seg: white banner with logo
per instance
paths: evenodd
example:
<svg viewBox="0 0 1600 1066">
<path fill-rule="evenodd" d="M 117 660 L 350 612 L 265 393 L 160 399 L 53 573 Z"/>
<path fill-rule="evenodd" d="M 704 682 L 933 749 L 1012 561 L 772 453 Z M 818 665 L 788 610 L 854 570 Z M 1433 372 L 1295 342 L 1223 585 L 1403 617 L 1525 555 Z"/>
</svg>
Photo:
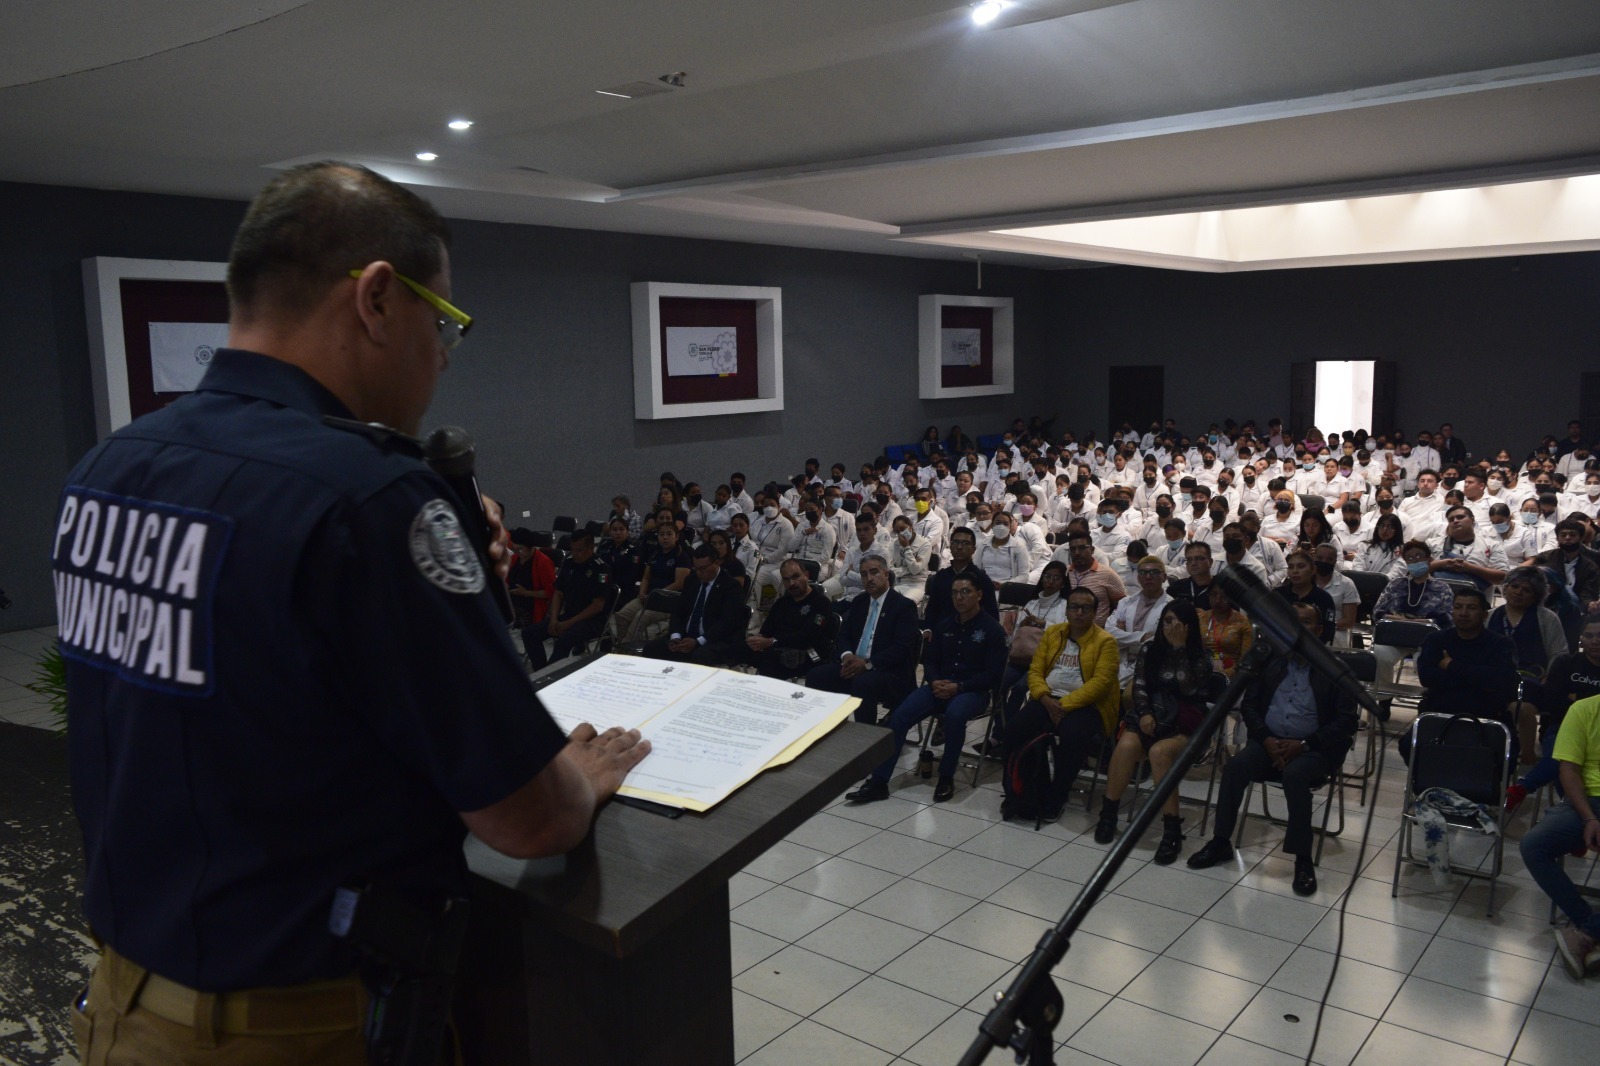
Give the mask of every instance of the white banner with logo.
<svg viewBox="0 0 1600 1066">
<path fill-rule="evenodd" d="M 153 391 L 157 393 L 177 393 L 193 391 L 198 385 L 216 350 L 226 345 L 228 328 L 226 323 L 152 322 L 149 326 Z"/>
</svg>

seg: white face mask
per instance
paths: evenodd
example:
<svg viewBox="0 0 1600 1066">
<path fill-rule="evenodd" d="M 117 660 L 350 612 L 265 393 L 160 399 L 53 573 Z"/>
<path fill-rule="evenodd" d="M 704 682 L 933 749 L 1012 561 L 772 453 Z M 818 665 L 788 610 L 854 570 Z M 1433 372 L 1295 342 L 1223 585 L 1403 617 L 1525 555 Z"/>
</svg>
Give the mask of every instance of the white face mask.
<svg viewBox="0 0 1600 1066">
<path fill-rule="evenodd" d="M 1011 530 L 1006 526 L 1002 525 L 994 527 L 992 533 L 995 540 L 1002 542 L 1008 540 Z"/>
<path fill-rule="evenodd" d="M 778 514 L 778 508 L 770 505 L 763 508 L 763 515 L 767 520 L 775 519 Z"/>
<path fill-rule="evenodd" d="M 1496 493 L 1500 492 L 1504 485 L 1503 479 L 1489 479 L 1487 482 L 1487 490 L 1492 493 Z"/>
<path fill-rule="evenodd" d="M 1590 482 L 1585 485 L 1584 490 L 1586 494 L 1592 498 L 1600 495 L 1600 483 Z"/>
<path fill-rule="evenodd" d="M 979 529 L 983 531 L 989 531 L 992 525 L 992 520 L 984 520 L 980 519 L 977 523 Z"/>
</svg>

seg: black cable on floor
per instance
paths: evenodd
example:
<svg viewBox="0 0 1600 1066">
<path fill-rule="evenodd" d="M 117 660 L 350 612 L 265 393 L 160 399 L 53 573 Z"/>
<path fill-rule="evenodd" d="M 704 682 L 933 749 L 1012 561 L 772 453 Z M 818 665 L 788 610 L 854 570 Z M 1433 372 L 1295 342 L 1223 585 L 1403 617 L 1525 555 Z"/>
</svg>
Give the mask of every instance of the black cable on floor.
<svg viewBox="0 0 1600 1066">
<path fill-rule="evenodd" d="M 1364 857 L 1369 838 L 1372 820 L 1378 803 L 1378 796 L 1389 738 L 1382 731 L 1382 722 L 1370 721 L 1367 728 L 1378 730 L 1384 741 L 1377 745 L 1377 762 L 1372 780 L 1371 800 L 1368 805 L 1366 819 L 1358 848 L 1355 866 L 1345 890 L 1341 894 L 1338 910 L 1338 922 L 1333 964 L 1323 993 L 1319 1000 L 1312 1037 L 1304 1060 L 1305 1066 L 1313 1066 L 1313 1059 L 1323 1020 L 1342 956 L 1347 908 L 1350 896 L 1364 868 Z M 1331 795 L 1326 802 L 1333 802 Z"/>
</svg>

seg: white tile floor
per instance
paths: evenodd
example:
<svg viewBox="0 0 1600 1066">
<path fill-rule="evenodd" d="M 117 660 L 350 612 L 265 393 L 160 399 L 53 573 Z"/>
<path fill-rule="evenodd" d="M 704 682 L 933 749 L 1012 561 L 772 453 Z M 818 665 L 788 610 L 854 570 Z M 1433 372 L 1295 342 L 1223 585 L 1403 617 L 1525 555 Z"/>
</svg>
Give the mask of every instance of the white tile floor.
<svg viewBox="0 0 1600 1066">
<path fill-rule="evenodd" d="M 996 991 L 1007 986 L 1043 931 L 1059 918 L 1103 856 L 1081 801 L 1043 831 L 999 821 L 1000 789 L 991 763 L 975 792 L 964 785 L 949 804 L 931 804 L 932 783 L 905 772 L 891 781 L 892 799 L 856 808 L 836 801 L 734 879 L 732 923 L 736 1047 L 740 1061 L 755 1064 L 953 1063 L 961 1056 Z M 1350 790 L 1348 832 L 1326 845 L 1317 895 L 1302 900 L 1289 887 L 1292 864 L 1277 851 L 1282 832 L 1253 817 L 1235 863 L 1203 872 L 1150 864 L 1159 829 L 1151 831 L 1080 931 L 1055 975 L 1067 1005 L 1056 1034 L 1058 1063 L 1170 1066 L 1289 1066 L 1304 1060 L 1338 936 L 1337 905 L 1354 869 L 1364 810 Z M 1403 768 L 1390 751 L 1363 870 L 1350 894 L 1341 961 L 1313 1061 L 1332 1066 L 1413 1066 L 1417 1062 L 1562 1066 L 1600 1063 L 1600 981 L 1575 982 L 1555 959 L 1545 897 L 1526 876 L 1515 849 L 1529 816 L 1513 821 L 1494 919 L 1485 918 L 1486 887 L 1460 879 L 1440 892 L 1423 870 L 1406 871 L 1398 898 L 1390 898 Z M 1185 858 L 1198 846 L 1199 805 L 1185 804 Z M 1184 792 L 1204 796 L 1205 779 L 1198 770 Z M 1600 886 L 1600 875 L 1573 863 L 1574 870 Z"/>
<path fill-rule="evenodd" d="M 730 884 L 736 1054 L 751 1064 L 951 1063 L 960 1058 L 996 991 L 1007 987 L 1041 933 L 1061 915 L 1103 856 L 1081 801 L 1041 831 L 1000 822 L 997 770 L 990 764 L 975 792 L 965 771 L 951 803 L 931 804 L 932 782 L 901 774 L 889 801 L 858 807 L 835 802 L 745 869 Z M 1132 1066 L 1290 1066 L 1303 1061 L 1338 934 L 1336 906 L 1352 872 L 1363 811 L 1349 792 L 1351 829 L 1326 845 L 1316 897 L 1293 896 L 1279 830 L 1253 818 L 1235 863 L 1203 871 L 1151 865 L 1157 830 L 1139 845 L 1054 972 L 1066 1005 L 1057 1033 L 1057 1063 Z M 1437 892 L 1424 871 L 1407 871 L 1397 900 L 1389 897 L 1401 784 L 1401 763 L 1390 752 L 1364 865 L 1348 906 L 1342 956 L 1314 1061 L 1330 1066 L 1478 1065 L 1591 1066 L 1600 1060 L 1600 981 L 1575 982 L 1555 959 L 1546 898 L 1526 876 L 1514 849 L 1528 816 L 1513 821 L 1494 919 L 1485 919 L 1486 887 L 1462 880 Z M 50 726 L 43 699 L 23 687 L 54 629 L 0 633 L 0 721 Z M 1200 807 L 1185 803 L 1186 856 L 1194 850 Z M 1205 779 L 1186 781 L 1185 794 L 1204 795 Z M 1599 886 L 1600 872 L 1569 864 Z"/>
</svg>

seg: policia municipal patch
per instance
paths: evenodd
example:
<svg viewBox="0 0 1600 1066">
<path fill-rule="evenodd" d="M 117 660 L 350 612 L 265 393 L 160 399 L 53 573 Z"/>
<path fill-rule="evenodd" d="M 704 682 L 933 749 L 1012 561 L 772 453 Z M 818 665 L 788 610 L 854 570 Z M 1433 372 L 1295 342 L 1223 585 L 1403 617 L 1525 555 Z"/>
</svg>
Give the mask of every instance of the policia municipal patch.
<svg viewBox="0 0 1600 1066">
<path fill-rule="evenodd" d="M 412 522 L 409 535 L 411 556 L 419 571 L 428 581 L 449 592 L 463 594 L 477 594 L 485 588 L 485 575 L 477 554 L 467 537 L 455 511 L 445 500 L 436 498 L 424 504 Z"/>
</svg>

